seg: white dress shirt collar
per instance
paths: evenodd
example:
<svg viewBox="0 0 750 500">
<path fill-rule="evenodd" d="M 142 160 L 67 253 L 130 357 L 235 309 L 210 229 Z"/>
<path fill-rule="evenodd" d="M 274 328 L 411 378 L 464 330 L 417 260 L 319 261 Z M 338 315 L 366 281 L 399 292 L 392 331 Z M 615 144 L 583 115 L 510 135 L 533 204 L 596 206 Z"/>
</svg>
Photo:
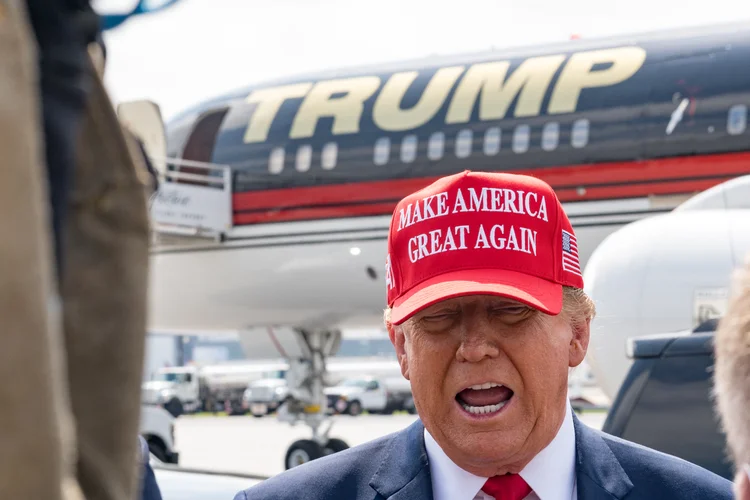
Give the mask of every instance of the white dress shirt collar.
<svg viewBox="0 0 750 500">
<path fill-rule="evenodd" d="M 576 498 L 575 447 L 575 434 L 570 404 L 566 404 L 566 413 L 562 424 L 557 434 L 550 444 L 536 455 L 519 474 L 534 491 L 526 498 L 532 500 L 570 500 Z M 488 478 L 474 475 L 460 468 L 446 455 L 431 435 L 424 429 L 426 451 L 428 455 L 432 480 L 433 500 L 472 500 L 492 497 L 484 495 L 480 490 Z"/>
</svg>

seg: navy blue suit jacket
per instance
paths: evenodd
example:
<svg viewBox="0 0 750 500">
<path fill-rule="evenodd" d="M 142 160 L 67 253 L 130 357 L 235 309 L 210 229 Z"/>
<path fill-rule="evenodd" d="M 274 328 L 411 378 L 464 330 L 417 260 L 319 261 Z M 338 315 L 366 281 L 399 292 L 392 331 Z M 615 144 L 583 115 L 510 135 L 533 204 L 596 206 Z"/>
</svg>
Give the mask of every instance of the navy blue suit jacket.
<svg viewBox="0 0 750 500">
<path fill-rule="evenodd" d="M 142 471 L 141 492 L 140 500 L 162 500 L 161 492 L 156 480 L 154 472 L 149 462 L 150 454 L 147 442 L 139 435 L 139 441 L 141 449 L 141 462 L 143 467 Z"/>
<path fill-rule="evenodd" d="M 419 420 L 404 430 L 365 444 L 296 467 L 237 494 L 235 500 L 383 500 L 432 500 L 431 474 L 424 442 L 423 425 Z M 685 461 L 611 436 L 585 426 L 573 415 L 576 440 L 576 467 L 578 500 L 620 499 L 635 500 L 707 500 L 733 500 L 731 482 L 700 467 Z"/>
</svg>

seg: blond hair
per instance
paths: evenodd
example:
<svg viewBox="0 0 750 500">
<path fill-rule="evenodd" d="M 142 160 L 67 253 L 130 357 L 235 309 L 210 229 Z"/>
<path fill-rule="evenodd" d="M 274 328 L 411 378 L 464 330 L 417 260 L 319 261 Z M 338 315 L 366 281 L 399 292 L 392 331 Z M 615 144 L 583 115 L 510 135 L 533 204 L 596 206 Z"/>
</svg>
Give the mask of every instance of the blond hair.
<svg viewBox="0 0 750 500">
<path fill-rule="evenodd" d="M 587 295 L 583 289 L 567 286 L 563 286 L 563 309 L 562 313 L 567 315 L 575 324 L 593 319 L 596 313 L 595 305 L 592 299 Z M 384 322 L 387 327 L 391 322 L 391 308 L 386 308 L 384 312 Z"/>
<path fill-rule="evenodd" d="M 715 337 L 714 397 L 721 424 L 727 438 L 728 450 L 736 465 L 750 464 L 750 425 L 747 420 L 750 413 L 750 258 L 744 268 L 735 275 L 736 279 L 726 314 L 719 322 Z"/>
</svg>

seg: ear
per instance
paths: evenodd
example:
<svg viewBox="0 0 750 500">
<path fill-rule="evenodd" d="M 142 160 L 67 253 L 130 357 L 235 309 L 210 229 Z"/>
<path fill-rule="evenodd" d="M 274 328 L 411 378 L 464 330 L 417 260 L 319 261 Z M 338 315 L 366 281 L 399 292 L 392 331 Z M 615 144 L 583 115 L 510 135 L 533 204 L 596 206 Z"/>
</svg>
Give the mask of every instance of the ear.
<svg viewBox="0 0 750 500">
<path fill-rule="evenodd" d="M 589 343 L 590 335 L 590 318 L 587 318 L 584 323 L 580 321 L 571 323 L 572 334 L 569 349 L 569 365 L 571 368 L 580 365 L 584 359 L 586 355 Z"/>
<path fill-rule="evenodd" d="M 400 325 L 394 325 L 388 321 L 387 326 L 389 337 L 394 346 L 400 366 L 402 374 L 409 381 L 409 375 L 408 360 L 405 335 L 403 329 Z"/>
</svg>

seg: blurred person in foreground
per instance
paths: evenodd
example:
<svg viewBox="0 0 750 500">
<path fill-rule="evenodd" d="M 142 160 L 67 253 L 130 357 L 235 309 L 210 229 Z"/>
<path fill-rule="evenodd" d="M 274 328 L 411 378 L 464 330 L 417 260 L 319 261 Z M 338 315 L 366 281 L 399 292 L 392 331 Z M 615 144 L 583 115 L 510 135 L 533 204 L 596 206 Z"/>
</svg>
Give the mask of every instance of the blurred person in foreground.
<svg viewBox="0 0 750 500">
<path fill-rule="evenodd" d="M 405 377 L 410 380 L 419 419 L 405 430 L 295 468 L 236 495 L 236 500 L 347 499 L 437 500 L 706 499 L 731 499 L 731 482 L 695 465 L 588 428 L 573 414 L 567 393 L 569 370 L 584 361 L 595 307 L 584 291 L 574 231 L 552 188 L 534 177 L 494 173 L 466 172 L 442 178 L 401 201 L 393 212 L 387 249 L 385 322 Z"/>
<path fill-rule="evenodd" d="M 44 500 L 132 500 L 138 493 L 140 386 L 144 353 L 149 232 L 142 164 L 137 148 L 126 139 L 100 77 L 87 53 L 100 31 L 100 20 L 87 0 L 6 0 L 0 4 L 0 145 L 5 163 L 0 171 L 0 224 L 6 237 L 0 241 L 0 355 L 2 403 L 0 417 L 0 498 Z"/>
<path fill-rule="evenodd" d="M 726 435 L 728 450 L 736 468 L 735 485 L 735 495 L 738 500 L 750 500 L 750 259 L 748 259 L 743 269 L 738 273 L 726 314 L 720 321 L 715 337 L 715 363 L 714 386 L 716 405 L 723 429 Z"/>
</svg>

